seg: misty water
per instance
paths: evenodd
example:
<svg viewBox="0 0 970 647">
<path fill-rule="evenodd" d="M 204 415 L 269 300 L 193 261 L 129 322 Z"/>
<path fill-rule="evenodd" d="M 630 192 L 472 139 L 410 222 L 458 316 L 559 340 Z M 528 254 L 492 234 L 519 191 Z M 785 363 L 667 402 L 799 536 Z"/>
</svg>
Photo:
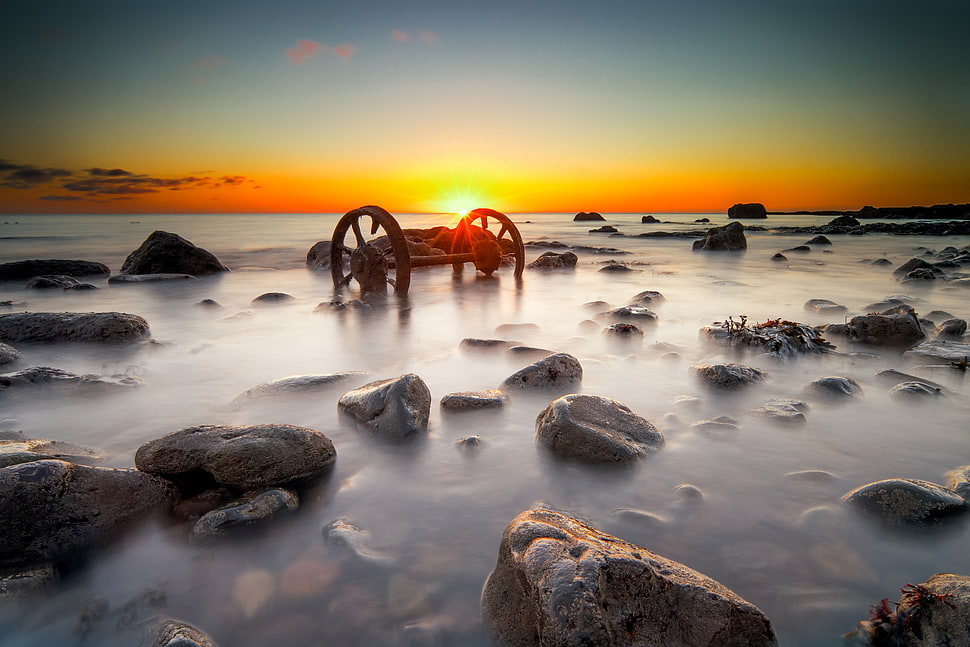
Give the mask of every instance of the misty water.
<svg viewBox="0 0 970 647">
<path fill-rule="evenodd" d="M 203 424 L 289 423 L 320 430 L 333 441 L 338 455 L 334 471 L 302 492 L 301 509 L 261 530 L 209 544 L 193 543 L 186 522 L 144 523 L 37 599 L 0 608 L 0 645 L 131 645 L 142 620 L 153 613 L 190 622 L 224 645 L 407 645 L 434 637 L 439 645 L 488 645 L 480 620 L 479 594 L 496 559 L 501 534 L 512 517 L 539 501 L 570 512 L 602 529 L 711 576 L 766 612 L 783 645 L 839 645 L 870 605 L 938 572 L 970 573 L 967 518 L 939 530 L 894 533 L 843 508 L 841 494 L 872 481 L 899 476 L 941 482 L 945 471 L 970 463 L 964 375 L 955 369 L 920 367 L 898 351 L 853 347 L 833 337 L 841 353 L 786 362 L 711 345 L 698 334 L 701 327 L 745 314 L 751 322 L 782 318 L 814 325 L 842 321 L 803 309 L 808 298 L 831 299 L 855 314 L 893 294 L 909 294 L 920 315 L 937 309 L 970 320 L 967 288 L 900 286 L 891 270 L 926 249 L 970 245 L 970 237 L 828 236 L 834 244 L 772 262 L 773 253 L 806 242 L 812 235 L 749 231 L 746 253 L 694 253 L 689 239 L 636 237 L 644 231 L 699 229 L 694 215 L 657 215 L 680 225 L 641 224 L 639 213 L 606 216 L 625 236 L 587 232 L 603 223 L 572 222 L 572 214 L 515 214 L 523 239 L 620 250 L 601 254 L 581 250 L 575 271 L 526 271 L 518 283 L 506 267 L 487 279 L 468 265 L 460 275 L 449 266 L 414 269 L 408 299 L 372 299 L 368 308 L 336 310 L 326 305 L 336 297 L 329 273 L 305 268 L 306 250 L 331 235 L 337 215 L 75 216 L 7 216 L 0 219 L 0 263 L 39 257 L 105 262 L 114 272 L 154 229 L 174 232 L 217 255 L 233 272 L 191 281 L 121 285 L 94 278 L 97 291 L 26 290 L 22 281 L 0 282 L 1 311 L 129 312 L 147 319 L 153 342 L 114 346 L 92 344 L 18 345 L 25 357 L 17 367 L 50 366 L 78 373 L 137 375 L 145 386 L 102 397 L 3 396 L 0 427 L 98 448 L 107 454 L 106 467 L 132 467 L 134 452 L 142 443 L 185 427 Z M 502 351 L 470 353 L 459 348 L 463 338 L 503 338 L 576 356 L 585 370 L 580 392 L 616 398 L 663 430 L 664 448 L 628 469 L 591 468 L 558 460 L 534 445 L 535 418 L 554 396 L 546 393 L 515 393 L 504 409 L 448 413 L 437 407 L 447 393 L 492 388 L 531 360 Z M 234 397 L 262 382 L 287 376 L 364 370 L 371 381 L 415 372 L 429 385 L 433 402 L 428 433 L 412 442 L 389 443 L 366 435 L 336 409 L 342 389 L 305 398 L 268 398 L 233 407 Z M 659 290 L 667 299 L 653 307 L 660 319 L 640 343 L 616 344 L 583 304 L 602 300 L 618 308 L 643 290 Z M 714 393 L 690 378 L 690 365 L 733 360 L 768 371 L 768 380 L 741 391 Z M 952 388 L 953 394 L 922 406 L 893 400 L 874 374 L 887 367 L 918 374 Z M 373 550 L 388 558 L 368 566 L 323 541 L 326 525 L 347 517 L 369 532 Z M 851 377 L 862 385 L 865 397 L 841 406 L 816 401 L 802 391 L 810 381 L 830 374 Z M 781 426 L 750 411 L 775 397 L 805 399 L 811 406 L 804 426 Z M 736 418 L 739 431 L 714 436 L 690 428 L 692 422 L 719 416 Z M 404 228 L 448 224 L 446 215 L 400 216 Z M 825 224 L 827 217 L 775 216 L 757 225 Z M 257 305 L 252 299 L 266 292 L 286 292 L 291 302 Z M 704 492 L 702 501 L 685 502 L 674 489 L 688 483 Z M 803 470 L 825 470 L 835 478 L 813 482 L 788 475 Z M 627 264 L 633 272 L 599 272 L 610 259 Z M 477 433 L 479 448 L 459 448 L 454 441 Z M 201 299 L 215 299 L 222 308 L 196 307 Z M 527 262 L 546 250 L 527 246 Z M 726 215 L 708 215 L 715 225 L 728 223 Z M 499 325 L 527 323 L 506 333 Z M 626 508 L 654 515 L 617 514 Z"/>
</svg>

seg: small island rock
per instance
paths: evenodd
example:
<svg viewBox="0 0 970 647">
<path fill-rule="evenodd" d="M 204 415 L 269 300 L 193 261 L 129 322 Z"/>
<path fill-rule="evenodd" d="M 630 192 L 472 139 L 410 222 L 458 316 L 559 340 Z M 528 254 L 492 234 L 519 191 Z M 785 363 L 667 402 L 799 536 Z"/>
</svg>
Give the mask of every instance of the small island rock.
<svg viewBox="0 0 970 647">
<path fill-rule="evenodd" d="M 579 222 L 586 221 L 605 221 L 605 219 L 600 213 L 596 212 L 579 212 L 574 216 L 573 221 Z"/>
<path fill-rule="evenodd" d="M 728 209 L 728 218 L 742 219 L 746 218 L 751 219 L 762 219 L 767 218 L 767 213 L 763 204 L 759 203 L 737 203 Z"/>
<path fill-rule="evenodd" d="M 186 274 L 194 276 L 205 276 L 229 270 L 210 252 L 175 234 L 159 230 L 154 232 L 135 250 L 127 257 L 120 271 L 123 274 L 152 274 L 165 273 Z"/>
</svg>

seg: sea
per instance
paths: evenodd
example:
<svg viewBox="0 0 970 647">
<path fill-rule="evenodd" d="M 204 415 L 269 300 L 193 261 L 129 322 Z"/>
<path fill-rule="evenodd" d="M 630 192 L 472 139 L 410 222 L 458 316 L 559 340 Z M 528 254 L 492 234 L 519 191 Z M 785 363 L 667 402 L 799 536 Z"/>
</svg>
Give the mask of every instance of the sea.
<svg viewBox="0 0 970 647">
<path fill-rule="evenodd" d="M 908 358 L 901 350 L 855 346 L 831 337 L 839 352 L 784 360 L 710 343 L 700 330 L 723 321 L 784 319 L 812 325 L 840 322 L 891 296 L 902 296 L 921 315 L 937 310 L 970 320 L 968 290 L 943 282 L 903 286 L 892 269 L 929 251 L 970 245 L 970 237 L 829 235 L 832 244 L 772 257 L 813 237 L 772 228 L 826 224 L 832 217 L 785 214 L 748 222 L 746 252 L 693 252 L 691 238 L 639 236 L 655 231 L 698 231 L 730 222 L 725 214 L 653 214 L 661 224 L 641 223 L 641 213 L 604 214 L 606 222 L 577 222 L 567 213 L 508 214 L 526 243 L 527 263 L 561 242 L 580 258 L 575 270 L 526 270 L 518 281 L 507 266 L 488 278 L 468 264 L 459 274 L 450 265 L 414 268 L 406 298 L 359 296 L 354 283 L 337 292 L 329 272 L 307 268 L 306 253 L 317 241 L 328 240 L 342 214 L 98 215 L 0 215 L 0 263 L 43 257 L 100 261 L 117 274 L 127 256 L 155 230 L 172 232 L 211 252 L 233 271 L 194 280 L 110 285 L 105 278 L 85 279 L 100 290 L 28 290 L 24 281 L 0 281 L 0 312 L 127 312 L 145 317 L 152 342 L 115 345 L 85 344 L 19 345 L 25 358 L 15 367 L 50 366 L 81 374 L 137 376 L 144 385 L 105 396 L 1 395 L 0 428 L 97 448 L 108 467 L 133 467 L 135 451 L 145 442 L 189 426 L 285 423 L 316 429 L 332 439 L 338 455 L 333 471 L 303 491 L 300 509 L 257 530 L 202 543 L 191 540 L 189 522 L 148 522 L 123 535 L 40 595 L 0 607 L 0 646 L 134 645 L 154 617 L 176 618 L 196 626 L 222 646 L 489 645 L 479 609 L 481 589 L 496 560 L 503 530 L 516 515 L 540 503 L 570 512 L 599 528 L 712 577 L 767 613 L 783 646 L 836 646 L 880 599 L 899 600 L 900 588 L 940 572 L 970 574 L 970 514 L 941 527 L 902 531 L 872 522 L 840 501 L 845 492 L 883 478 L 912 478 L 941 483 L 945 472 L 970 463 L 965 374 L 942 363 Z M 535 444 L 536 417 L 557 394 L 516 392 L 502 409 L 456 412 L 439 408 L 445 394 L 494 388 L 533 359 L 507 351 L 469 352 L 460 344 L 465 338 L 498 339 L 575 356 L 584 367 L 580 392 L 614 398 L 654 424 L 667 439 L 662 449 L 629 467 L 597 467 L 561 460 Z M 239 404 L 236 397 L 260 383 L 289 376 L 361 371 L 372 381 L 413 373 L 425 380 L 433 397 L 428 431 L 411 441 L 391 442 L 369 435 L 337 408 L 342 389 L 299 398 L 264 398 Z M 603 311 L 624 305 L 645 289 L 665 297 L 649 306 L 659 318 L 640 340 L 619 341 L 604 332 Z M 714 392 L 692 378 L 690 366 L 728 361 L 766 370 L 767 380 L 738 391 Z M 948 395 L 926 403 L 898 402 L 875 376 L 885 368 L 913 373 L 945 385 Z M 326 527 L 343 518 L 366 531 L 367 551 L 381 559 L 363 560 L 326 541 Z M 864 394 L 841 405 L 812 399 L 807 384 L 833 374 L 859 382 Z M 805 400 L 806 424 L 786 427 L 752 412 L 773 397 Z M 395 216 L 404 229 L 451 225 L 455 218 L 442 213 Z M 827 299 L 848 308 L 843 316 L 806 310 L 808 299 Z M 737 430 L 713 434 L 693 424 L 723 416 L 734 420 Z M 292 300 L 262 304 L 253 299 L 269 292 L 287 293 Z M 700 489 L 702 499 L 684 501 L 684 484 Z M 473 434 L 482 440 L 476 448 L 455 443 Z M 600 271 L 612 262 L 625 264 L 630 272 Z M 590 233 L 606 223 L 617 233 Z"/>
</svg>

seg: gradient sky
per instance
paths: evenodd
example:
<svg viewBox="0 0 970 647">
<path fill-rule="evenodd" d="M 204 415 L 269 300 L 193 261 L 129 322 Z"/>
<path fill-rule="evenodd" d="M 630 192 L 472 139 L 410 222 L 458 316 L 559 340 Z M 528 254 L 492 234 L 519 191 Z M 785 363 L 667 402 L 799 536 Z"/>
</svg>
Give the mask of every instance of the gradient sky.
<svg viewBox="0 0 970 647">
<path fill-rule="evenodd" d="M 379 204 L 393 212 L 446 211 L 482 205 L 506 211 L 722 211 L 735 202 L 761 201 L 771 210 L 970 202 L 970 4 L 964 0 L 578 1 L 574 2 L 371 0 L 366 2 L 218 0 L 143 2 L 0 0 L 0 88 L 0 210 L 4 213 L 342 212 L 364 204 Z"/>
</svg>

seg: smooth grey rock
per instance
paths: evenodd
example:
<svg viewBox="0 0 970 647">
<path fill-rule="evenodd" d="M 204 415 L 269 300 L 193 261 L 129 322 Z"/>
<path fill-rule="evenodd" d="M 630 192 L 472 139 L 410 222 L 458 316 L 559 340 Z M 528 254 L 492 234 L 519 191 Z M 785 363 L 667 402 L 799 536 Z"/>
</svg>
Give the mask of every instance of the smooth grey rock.
<svg viewBox="0 0 970 647">
<path fill-rule="evenodd" d="M 299 506 L 299 499 L 295 493 L 282 488 L 268 488 L 247 493 L 240 498 L 204 514 L 197 520 L 192 529 L 192 536 L 199 539 L 217 537 L 241 528 L 250 527 L 266 523 L 283 512 L 294 512 Z"/>
<path fill-rule="evenodd" d="M 216 643 L 206 634 L 190 624 L 177 620 L 168 620 L 161 623 L 154 631 L 154 637 L 151 647 L 218 647 Z"/>
<path fill-rule="evenodd" d="M 823 299 L 809 299 L 804 305 L 804 309 L 808 311 L 812 311 L 824 314 L 839 314 L 848 312 L 848 308 L 829 300 Z"/>
<path fill-rule="evenodd" d="M 98 463 L 104 460 L 104 454 L 94 449 L 59 440 L 33 439 L 16 440 L 12 439 L 0 439 L 0 468 L 35 460 L 54 459 L 62 460 L 73 463 L 84 464 Z"/>
<path fill-rule="evenodd" d="M 505 379 L 499 388 L 505 392 L 523 389 L 555 389 L 570 388 L 582 382 L 583 373 L 582 366 L 576 358 L 566 353 L 559 353 L 542 359 L 521 369 Z"/>
<path fill-rule="evenodd" d="M 561 253 L 547 251 L 542 254 L 532 262 L 528 264 L 527 268 L 544 270 L 553 269 L 574 269 L 578 262 L 578 256 L 574 253 L 569 251 Z"/>
<path fill-rule="evenodd" d="M 464 338 L 459 344 L 459 348 L 464 351 L 473 352 L 497 350 L 507 350 L 518 343 L 502 339 L 494 339 Z"/>
<path fill-rule="evenodd" d="M 774 254 L 771 258 L 772 261 L 777 262 L 786 262 L 789 260 L 788 259 L 785 255 L 780 252 Z"/>
<path fill-rule="evenodd" d="M 970 465 L 965 465 L 945 473 L 944 476 L 946 487 L 954 491 L 965 499 L 970 503 Z"/>
<path fill-rule="evenodd" d="M 104 276 L 110 273 L 109 267 L 101 263 L 80 260 L 44 259 L 33 259 L 0 264 L 0 280 L 29 279 L 36 276 L 47 275 L 62 275 L 72 277 L 97 276 Z"/>
<path fill-rule="evenodd" d="M 39 392 L 62 395 L 100 394 L 144 385 L 139 377 L 122 374 L 109 376 L 87 375 L 79 375 L 60 369 L 48 367 L 30 367 L 20 371 L 0 374 L 0 395 L 8 395 L 20 392 Z"/>
<path fill-rule="evenodd" d="M 923 525 L 935 522 L 950 515 L 966 513 L 970 507 L 964 499 L 954 491 L 937 484 L 917 479 L 889 479 L 871 483 L 848 492 L 842 497 L 843 501 L 855 506 L 865 513 L 892 525 Z"/>
<path fill-rule="evenodd" d="M 738 432 L 740 428 L 735 421 L 719 419 L 711 419 L 709 420 L 702 420 L 696 421 L 689 426 L 692 430 L 714 436 L 720 435 L 726 433 L 733 433 Z"/>
<path fill-rule="evenodd" d="M 854 317 L 847 323 L 848 336 L 855 341 L 866 344 L 880 346 L 910 347 L 915 345 L 925 338 L 925 334 L 917 317 L 910 313 L 886 315 L 876 314 L 862 315 Z"/>
<path fill-rule="evenodd" d="M 331 241 L 319 241 L 312 246 L 308 251 L 306 257 L 306 265 L 312 269 L 323 270 L 329 270 L 331 266 L 330 260 L 331 248 Z"/>
<path fill-rule="evenodd" d="M 932 387 L 922 382 L 914 381 L 899 383 L 890 389 L 889 394 L 893 399 L 910 402 L 934 399 L 939 397 L 943 394 L 940 389 Z"/>
<path fill-rule="evenodd" d="M 630 299 L 630 305 L 637 305 L 644 306 L 657 304 L 666 300 L 665 296 L 658 291 L 646 290 L 639 293 Z"/>
<path fill-rule="evenodd" d="M 707 231 L 704 239 L 694 241 L 692 249 L 696 251 L 738 251 L 747 249 L 746 239 L 744 235 L 744 226 L 737 221 L 724 226 L 711 228 Z"/>
<path fill-rule="evenodd" d="M 251 303 L 258 304 L 267 304 L 294 301 L 295 299 L 293 296 L 286 293 L 278 292 L 269 292 L 260 295 L 253 299 Z"/>
<path fill-rule="evenodd" d="M 768 402 L 761 406 L 754 409 L 754 412 L 774 422 L 786 425 L 799 425 L 806 423 L 805 411 L 808 407 L 804 403 L 800 403 L 804 407 L 800 407 L 793 401 L 777 400 Z"/>
<path fill-rule="evenodd" d="M 966 320 L 958 318 L 950 318 L 938 324 L 935 329 L 937 336 L 946 337 L 959 337 L 965 334 L 967 330 L 967 324 Z"/>
<path fill-rule="evenodd" d="M 205 425 L 185 428 L 144 444 L 135 452 L 135 466 L 145 472 L 167 476 L 178 476 L 204 471 L 217 483 L 244 491 L 257 488 L 284 484 L 320 475 L 335 462 L 336 454 L 333 444 L 322 432 L 307 428 L 284 424 L 230 426 Z"/>
<path fill-rule="evenodd" d="M 970 344 L 962 342 L 943 340 L 934 340 L 922 343 L 904 353 L 904 357 L 923 360 L 937 360 L 957 362 L 965 361 L 970 355 Z"/>
<path fill-rule="evenodd" d="M 762 611 L 716 581 L 688 567 L 603 532 L 564 512 L 538 508 L 521 513 L 507 526 L 501 541 L 497 563 L 486 582 L 482 594 L 483 621 L 495 644 L 502 647 L 533 645 L 632 647 L 636 645 L 684 645 L 714 647 L 737 645 L 752 647 L 778 645 L 768 618 Z"/>
<path fill-rule="evenodd" d="M 561 457 L 594 463 L 611 463 L 632 461 L 657 451 L 664 443 L 664 436 L 650 422 L 635 414 L 625 405 L 613 399 L 590 395 L 572 394 L 554 400 L 538 416 L 536 422 L 536 444 L 547 448 Z"/>
<path fill-rule="evenodd" d="M 344 372 L 340 373 L 295 375 L 261 383 L 247 390 L 236 397 L 233 401 L 234 405 L 242 404 L 248 401 L 274 397 L 321 395 L 333 391 L 339 387 L 346 387 L 349 383 L 362 381 L 367 374 L 363 372 Z"/>
<path fill-rule="evenodd" d="M 826 376 L 813 381 L 806 388 L 807 392 L 819 397 L 830 400 L 840 400 L 855 397 L 861 397 L 863 393 L 861 386 L 854 380 L 850 378 L 842 376 Z"/>
<path fill-rule="evenodd" d="M 108 343 L 117 343 L 144 340 L 150 336 L 148 323 L 140 316 L 116 312 L 92 313 L 59 313 L 25 312 L 0 315 L 0 340 L 11 343 L 101 342 Z"/>
<path fill-rule="evenodd" d="M 759 369 L 735 363 L 720 363 L 708 365 L 694 365 L 689 368 L 690 373 L 696 378 L 713 387 L 728 389 L 736 388 L 763 381 L 767 374 Z"/>
<path fill-rule="evenodd" d="M 64 275 L 42 275 L 33 277 L 28 280 L 25 287 L 29 289 L 49 289 L 58 288 L 63 289 L 76 288 L 82 284 L 75 278 Z"/>
<path fill-rule="evenodd" d="M 626 323 L 633 323 L 639 326 L 652 326 L 657 324 L 658 320 L 657 314 L 653 311 L 643 306 L 635 305 L 621 307 L 597 314 L 595 318 L 599 320 Z"/>
<path fill-rule="evenodd" d="M 127 274 L 119 274 L 109 277 L 108 283 L 114 285 L 123 284 L 150 283 L 176 281 L 195 280 L 199 277 L 185 273 L 163 272 L 155 273 Z"/>
<path fill-rule="evenodd" d="M 806 245 L 800 245 L 798 246 L 782 250 L 783 253 L 787 252 L 788 253 L 809 253 L 812 251 L 811 248 Z"/>
<path fill-rule="evenodd" d="M 121 274 L 154 274 L 165 273 L 186 274 L 198 277 L 205 276 L 229 270 L 211 253 L 204 249 L 198 247 L 189 241 L 175 234 L 162 231 L 155 231 L 135 250 L 127 257 L 120 270 Z"/>
<path fill-rule="evenodd" d="M 59 460 L 37 460 L 0 469 L 0 516 L 4 521 L 0 526 L 0 567 L 23 567 L 51 562 L 58 563 L 68 562 L 116 538 L 128 525 L 149 514 L 169 508 L 176 494 L 171 483 L 155 476 L 134 470 L 83 466 Z"/>
<path fill-rule="evenodd" d="M 636 270 L 622 263 L 611 261 L 598 270 L 601 272 L 613 272 L 622 273 L 639 271 L 641 270 Z"/>
<path fill-rule="evenodd" d="M 22 353 L 15 348 L 4 343 L 0 342 L 0 367 L 8 364 L 12 364 L 18 361 L 22 358 Z"/>
<path fill-rule="evenodd" d="M 447 394 L 440 400 L 440 406 L 444 409 L 455 411 L 489 408 L 499 408 L 507 404 L 508 398 L 501 390 L 487 389 L 488 390 L 459 392 Z"/>
<path fill-rule="evenodd" d="M 399 439 L 426 431 L 430 414 L 431 398 L 430 391 L 424 381 L 415 374 L 411 373 L 399 377 L 375 381 L 364 385 L 346 393 L 339 399 L 338 406 L 341 410 L 353 416 L 364 428 L 387 438 Z"/>
<path fill-rule="evenodd" d="M 324 528 L 324 536 L 327 543 L 337 547 L 363 562 L 376 565 L 387 565 L 392 561 L 389 556 L 373 548 L 372 541 L 368 532 L 349 519 L 343 518 L 334 521 Z"/>
</svg>

